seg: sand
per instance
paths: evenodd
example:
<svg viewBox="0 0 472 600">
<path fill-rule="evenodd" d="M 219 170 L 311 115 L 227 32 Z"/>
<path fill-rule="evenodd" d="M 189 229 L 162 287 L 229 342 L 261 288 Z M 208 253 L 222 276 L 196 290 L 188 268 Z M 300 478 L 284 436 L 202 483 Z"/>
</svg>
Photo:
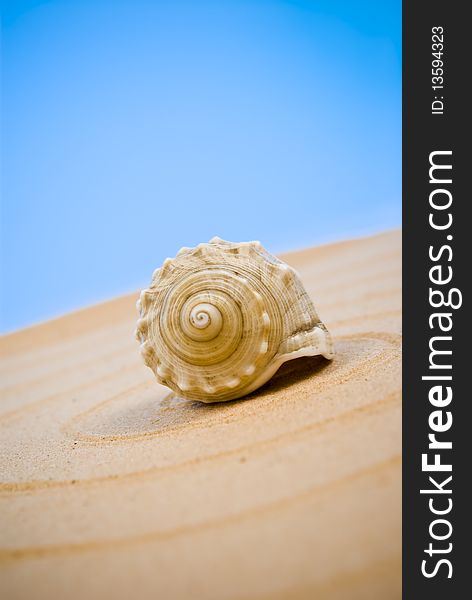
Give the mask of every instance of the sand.
<svg viewBox="0 0 472 600">
<path fill-rule="evenodd" d="M 288 362 L 269 383 L 243 401 L 211 405 L 183 401 L 155 382 L 150 371 L 142 365 L 134 335 L 136 293 L 4 337 L 1 342 L 0 595 L 4 598 L 98 598 L 278 600 L 284 598 L 388 600 L 401 597 L 401 233 L 397 231 L 287 254 L 281 257 L 297 269 L 335 341 L 336 357 L 331 363 L 319 357 Z"/>
</svg>

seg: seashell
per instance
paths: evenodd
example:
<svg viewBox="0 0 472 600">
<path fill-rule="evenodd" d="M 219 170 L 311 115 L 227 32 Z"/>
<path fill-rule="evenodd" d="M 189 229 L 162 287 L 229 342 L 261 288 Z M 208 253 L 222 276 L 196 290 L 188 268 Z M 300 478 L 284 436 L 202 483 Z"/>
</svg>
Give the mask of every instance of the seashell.
<svg viewBox="0 0 472 600">
<path fill-rule="evenodd" d="M 328 359 L 333 358 L 333 347 L 330 335 L 317 313 L 295 270 L 266 251 L 259 242 L 232 243 L 214 237 L 209 243 L 200 244 L 194 248 L 182 248 L 174 259 L 167 258 L 161 267 L 154 272 L 150 288 L 143 290 L 137 304 L 139 315 L 136 334 L 145 364 L 155 373 L 158 382 L 169 387 L 181 397 L 204 402 L 213 402 L 233 400 L 248 394 L 267 382 L 284 362 L 299 357 L 321 355 Z"/>
</svg>

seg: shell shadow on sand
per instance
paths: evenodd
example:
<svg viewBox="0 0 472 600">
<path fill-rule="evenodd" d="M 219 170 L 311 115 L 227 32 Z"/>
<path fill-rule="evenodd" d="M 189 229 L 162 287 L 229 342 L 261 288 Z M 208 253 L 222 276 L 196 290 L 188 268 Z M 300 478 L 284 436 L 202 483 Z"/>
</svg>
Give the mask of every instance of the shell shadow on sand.
<svg viewBox="0 0 472 600">
<path fill-rule="evenodd" d="M 215 403 L 205 403 L 184 399 L 172 392 L 160 397 L 154 384 L 138 390 L 132 395 L 128 394 L 124 397 L 116 397 L 97 405 L 91 410 L 76 416 L 67 426 L 68 434 L 76 440 L 91 441 L 96 440 L 114 442 L 152 436 L 159 436 L 164 433 L 198 425 L 209 425 L 215 421 L 220 421 L 222 414 L 226 420 L 238 417 L 242 410 L 246 411 L 250 402 L 256 409 L 256 404 L 263 404 L 274 399 L 274 395 L 319 374 L 329 366 L 330 362 L 321 356 L 299 358 L 283 364 L 270 380 L 259 389 L 238 400 Z"/>
<path fill-rule="evenodd" d="M 289 361 L 281 365 L 271 379 L 258 389 L 243 397 L 235 400 L 218 402 L 207 403 L 183 399 L 171 392 L 165 399 L 165 404 L 170 408 L 175 407 L 179 403 L 184 403 L 196 414 L 226 412 L 229 408 L 233 409 L 239 405 L 252 401 L 261 400 L 267 397 L 282 391 L 322 371 L 332 362 L 321 356 L 316 356 L 312 357 L 303 357 Z"/>
</svg>

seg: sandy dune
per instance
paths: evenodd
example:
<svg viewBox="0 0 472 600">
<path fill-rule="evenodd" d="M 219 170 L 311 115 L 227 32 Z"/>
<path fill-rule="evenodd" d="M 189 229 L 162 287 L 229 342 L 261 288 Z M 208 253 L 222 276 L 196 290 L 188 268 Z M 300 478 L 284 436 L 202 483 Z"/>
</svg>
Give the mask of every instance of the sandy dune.
<svg viewBox="0 0 472 600">
<path fill-rule="evenodd" d="M 322 318 L 334 336 L 337 355 L 332 363 L 318 358 L 287 363 L 268 384 L 243 401 L 213 405 L 185 402 L 154 382 L 151 372 L 142 365 L 134 335 L 136 295 L 126 296 L 5 337 L 1 340 L 0 591 L 2 598 L 134 598 L 170 600 L 176 598 L 265 600 L 286 598 L 384 600 L 401 597 L 401 404 L 400 335 L 401 311 L 400 231 L 286 254 L 283 258 L 298 270 Z"/>
</svg>

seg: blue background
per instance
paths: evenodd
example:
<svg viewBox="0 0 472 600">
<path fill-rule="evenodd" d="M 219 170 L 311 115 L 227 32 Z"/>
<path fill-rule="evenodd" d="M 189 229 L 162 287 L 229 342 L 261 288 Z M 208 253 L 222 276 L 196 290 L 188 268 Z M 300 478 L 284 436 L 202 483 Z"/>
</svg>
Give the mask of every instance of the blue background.
<svg viewBox="0 0 472 600">
<path fill-rule="evenodd" d="M 153 269 L 182 246 L 192 246 L 215 235 L 235 241 L 258 239 L 273 253 L 399 226 L 401 222 L 401 1 L 310 1 L 77 1 L 58 0 L 47 2 L 5 2 L 2 7 L 2 92 L 2 330 L 8 331 L 148 284 Z"/>
</svg>

